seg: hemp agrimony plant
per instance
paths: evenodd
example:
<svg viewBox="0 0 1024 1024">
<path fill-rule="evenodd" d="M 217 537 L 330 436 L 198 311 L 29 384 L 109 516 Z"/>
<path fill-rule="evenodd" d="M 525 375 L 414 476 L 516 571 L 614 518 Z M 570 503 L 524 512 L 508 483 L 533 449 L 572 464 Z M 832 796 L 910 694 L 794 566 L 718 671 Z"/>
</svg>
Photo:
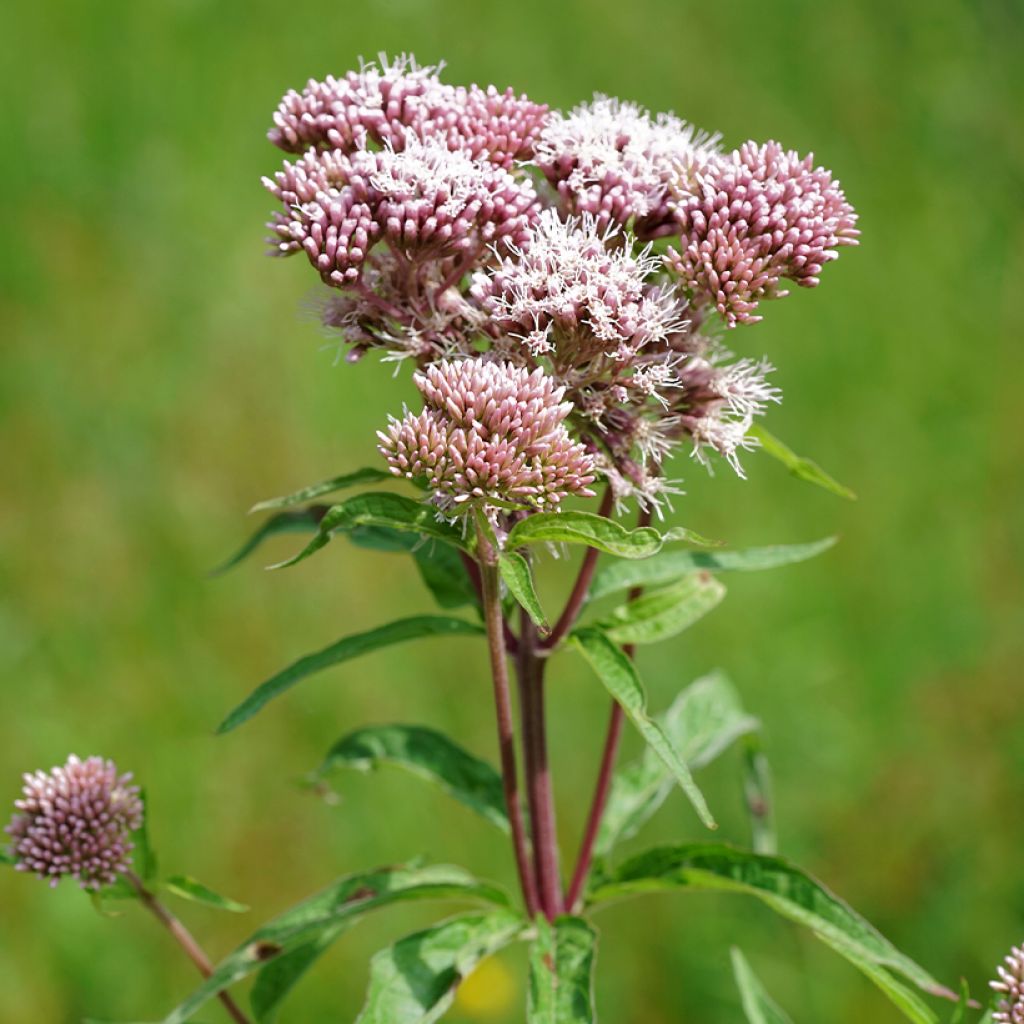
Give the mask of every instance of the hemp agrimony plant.
<svg viewBox="0 0 1024 1024">
<path fill-rule="evenodd" d="M 390 762 L 435 783 L 508 837 L 519 889 L 511 894 L 456 867 L 415 863 L 350 873 L 257 929 L 215 966 L 155 895 L 157 888 L 227 909 L 240 908 L 185 875 L 159 881 L 144 833 L 142 795 L 110 762 L 95 757 L 29 776 L 9 829 L 13 865 L 52 882 L 69 874 L 99 898 L 137 897 L 177 938 L 206 979 L 164 1022 L 180 1024 L 217 996 L 235 1021 L 249 1020 L 227 989 L 252 974 L 251 1019 L 270 1022 L 302 975 L 361 917 L 401 900 L 459 899 L 473 908 L 398 941 L 373 957 L 360 1024 L 410 1024 L 438 1020 L 452 1003 L 458 984 L 486 957 L 513 943 L 528 943 L 530 974 L 525 1013 L 530 1024 L 580 1024 L 594 1020 L 595 914 L 607 903 L 654 892 L 724 890 L 752 897 L 812 932 L 874 982 L 909 1021 L 930 1024 L 939 1017 L 918 993 L 958 999 L 820 883 L 776 853 L 767 770 L 755 721 L 720 672 L 694 681 L 662 712 L 651 711 L 633 655 L 639 646 L 675 638 L 723 600 L 722 573 L 772 568 L 820 554 L 832 541 L 737 551 L 719 548 L 684 527 L 663 525 L 678 489 L 665 467 L 680 449 L 709 468 L 719 459 L 742 477 L 741 454 L 760 448 L 805 478 L 844 495 L 844 488 L 754 423 L 781 394 L 769 381 L 770 362 L 730 353 L 735 329 L 758 321 L 764 302 L 784 296 L 789 282 L 811 288 L 842 246 L 857 243 L 856 215 L 830 172 L 772 141 L 733 149 L 676 118 L 600 96 L 564 115 L 508 91 L 446 85 L 435 69 L 402 57 L 287 93 L 275 113 L 269 139 L 291 156 L 264 184 L 279 204 L 269 225 L 274 253 L 308 259 L 322 282 L 321 319 L 352 364 L 373 352 L 412 371 L 411 407 L 378 431 L 381 461 L 256 506 L 273 514 L 228 564 L 239 562 L 272 533 L 308 531 L 312 539 L 282 567 L 307 559 L 337 537 L 367 548 L 407 554 L 440 608 L 335 641 L 271 677 L 226 717 L 219 731 L 230 732 L 314 673 L 388 645 L 429 636 L 461 637 L 488 645 L 491 680 L 475 697 L 495 703 L 496 766 L 431 728 L 405 722 L 358 729 L 338 739 L 313 777 Z M 587 662 L 611 707 L 585 829 L 571 857 L 559 841 L 548 746 L 560 733 L 545 711 L 545 689 L 564 656 Z M 751 831 L 748 844 L 680 843 L 620 858 L 616 846 L 637 834 L 677 784 L 709 830 L 716 822 L 693 775 L 732 744 L 742 744 Z M 549 616 L 534 588 L 534 568 L 573 545 L 585 550 L 563 606 Z M 753 1023 L 787 1021 L 737 949 L 732 959 L 746 1017 Z M 1001 1000 L 991 1021 L 1024 1022 L 1024 954 L 1014 951 L 996 984 Z M 640 760 L 617 767 L 617 749 L 627 720 L 647 744 Z M 963 994 L 954 1019 L 963 1020 L 971 1002 Z"/>
</svg>

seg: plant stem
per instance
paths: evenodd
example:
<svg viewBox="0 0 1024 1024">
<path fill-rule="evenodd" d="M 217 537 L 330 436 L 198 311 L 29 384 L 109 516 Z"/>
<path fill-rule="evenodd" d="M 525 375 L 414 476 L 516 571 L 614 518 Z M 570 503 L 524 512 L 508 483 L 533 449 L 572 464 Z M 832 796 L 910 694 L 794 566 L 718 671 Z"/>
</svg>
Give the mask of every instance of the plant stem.
<svg viewBox="0 0 1024 1024">
<path fill-rule="evenodd" d="M 133 872 L 125 872 L 124 877 L 136 891 L 142 904 L 163 924 L 197 968 L 204 978 L 209 978 L 213 972 L 213 965 L 195 939 L 181 921 L 172 914 Z M 249 1024 L 248 1019 L 231 997 L 227 991 L 219 991 L 218 997 L 233 1020 L 239 1024 Z"/>
<path fill-rule="evenodd" d="M 541 644 L 543 649 L 550 650 L 557 646 L 574 624 L 582 607 L 595 570 L 599 552 L 596 548 L 588 547 L 584 557 L 576 580 L 563 611 L 549 635 Z M 597 514 L 607 517 L 611 509 L 613 498 L 611 488 L 607 487 Z"/>
<path fill-rule="evenodd" d="M 500 759 L 506 808 L 510 824 L 516 865 L 527 911 L 532 918 L 539 906 L 535 879 L 530 864 L 518 792 L 514 731 L 504 639 L 504 622 L 500 600 L 499 579 L 495 551 L 483 528 L 478 523 L 477 536 L 482 596 L 492 675 L 497 722 Z"/>
<path fill-rule="evenodd" d="M 522 714 L 528 802 L 531 817 L 535 867 L 541 910 L 552 921 L 563 909 L 558 847 L 552 786 L 547 751 L 544 691 L 545 661 L 537 657 L 537 629 L 527 613 L 522 610 L 517 663 Z"/>
<path fill-rule="evenodd" d="M 593 860 L 594 848 L 610 791 L 621 735 L 624 716 L 621 706 L 613 698 L 597 781 L 578 858 L 566 900 L 566 907 L 571 912 L 576 912 L 581 899 Z M 638 516 L 638 528 L 649 525 L 651 516 L 649 511 L 642 509 Z M 629 592 L 627 601 L 634 601 L 641 595 L 643 587 L 634 587 Z M 635 653 L 635 645 L 627 645 L 622 649 L 631 659 Z"/>
</svg>

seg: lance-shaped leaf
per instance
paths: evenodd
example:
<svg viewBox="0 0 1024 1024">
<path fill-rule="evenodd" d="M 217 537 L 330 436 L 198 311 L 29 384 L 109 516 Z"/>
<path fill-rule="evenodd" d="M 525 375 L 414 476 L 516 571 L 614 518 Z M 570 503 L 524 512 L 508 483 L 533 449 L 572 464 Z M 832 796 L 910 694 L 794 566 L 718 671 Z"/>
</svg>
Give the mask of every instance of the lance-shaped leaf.
<svg viewBox="0 0 1024 1024">
<path fill-rule="evenodd" d="M 265 500 L 254 505 L 250 512 L 281 509 L 306 503 L 322 496 L 352 487 L 394 479 L 393 474 L 381 469 L 367 467 L 310 485 L 290 494 Z"/>
<path fill-rule="evenodd" d="M 458 899 L 507 905 L 507 898 L 498 888 L 476 879 L 461 869 L 444 865 L 385 868 L 346 876 L 319 893 L 303 901 L 264 925 L 216 967 L 209 978 L 163 1020 L 163 1024 L 183 1024 L 219 992 L 277 959 L 308 946 L 329 931 L 340 933 L 370 911 L 399 902 L 428 899 Z"/>
<path fill-rule="evenodd" d="M 525 923 L 521 916 L 510 911 L 496 911 L 483 914 L 468 914 L 453 918 L 404 938 L 372 957 L 367 998 L 356 1024 L 429 1024 L 439 1019 L 452 1004 L 458 985 L 483 959 L 517 939 L 523 931 Z"/>
<path fill-rule="evenodd" d="M 379 526 L 435 538 L 451 545 L 469 551 L 470 545 L 459 530 L 447 523 L 439 520 L 435 509 L 410 498 L 386 492 L 373 492 L 358 495 L 331 507 L 320 522 L 317 535 L 303 550 L 291 558 L 270 567 L 275 569 L 296 565 L 326 545 L 336 531 L 344 531 L 366 526 Z"/>
<path fill-rule="evenodd" d="M 660 720 L 664 731 L 691 771 L 696 771 L 709 763 L 739 738 L 757 729 L 760 723 L 744 711 L 736 690 L 722 673 L 715 672 L 697 680 L 683 690 Z M 635 835 L 665 801 L 675 784 L 674 778 L 663 761 L 648 748 L 637 760 L 625 766 L 615 774 L 595 845 L 595 854 L 605 857 L 616 844 Z"/>
<path fill-rule="evenodd" d="M 597 933 L 589 923 L 578 917 L 562 915 L 551 924 L 541 917 L 536 921 L 537 934 L 530 947 L 527 1024 L 591 1024 L 595 1019 L 593 986 Z"/>
<path fill-rule="evenodd" d="M 892 975 L 902 976 L 929 994 L 955 999 L 955 994 L 943 986 L 924 969 L 894 947 L 874 927 L 819 882 L 782 858 L 757 854 L 717 844 L 681 844 L 655 848 L 630 859 L 601 879 L 590 896 L 594 903 L 642 893 L 682 890 L 712 890 L 747 894 L 756 897 L 784 917 L 808 928 L 811 932 L 868 976 L 916 1024 L 933 1024 L 937 1016 L 911 991 Z"/>
<path fill-rule="evenodd" d="M 618 607 L 595 625 L 614 642 L 622 645 L 654 643 L 673 636 L 687 629 L 721 602 L 725 594 L 725 587 L 719 580 L 707 573 L 692 573 L 671 586 L 647 593 Z"/>
<path fill-rule="evenodd" d="M 416 616 L 396 621 L 366 632 L 348 636 L 315 653 L 302 657 L 260 685 L 223 720 L 217 731 L 222 734 L 235 728 L 252 717 L 270 701 L 288 690 L 307 677 L 324 669 L 390 645 L 428 636 L 477 636 L 483 632 L 482 627 L 464 620 L 446 616 Z"/>
<path fill-rule="evenodd" d="M 613 698 L 618 702 L 646 742 L 666 766 L 689 799 L 704 824 L 711 829 L 717 827 L 704 798 L 683 758 L 661 725 L 648 716 L 646 694 L 633 661 L 598 629 L 585 628 L 571 634 L 571 643 L 582 653 Z"/>
<path fill-rule="evenodd" d="M 302 978 L 349 926 L 346 922 L 324 930 L 309 942 L 273 959 L 260 970 L 253 985 L 250 997 L 251 1008 L 258 1024 L 272 1024 L 277 1020 L 278 1012 L 283 1002 Z"/>
<path fill-rule="evenodd" d="M 529 563 L 520 553 L 513 551 L 506 551 L 499 556 L 500 574 L 508 589 L 520 606 L 524 608 L 543 634 L 549 633 L 550 629 L 535 589 L 533 578 Z"/>
<path fill-rule="evenodd" d="M 151 844 L 149 834 L 149 812 L 148 797 L 144 788 L 139 794 L 143 807 L 140 827 L 129 834 L 132 845 L 132 867 L 135 874 L 147 885 L 156 882 L 158 866 L 156 853 Z M 139 892 L 135 885 L 131 884 L 123 874 L 119 874 L 112 884 L 104 887 L 95 894 L 98 909 L 103 912 L 103 900 L 134 900 L 139 898 Z"/>
<path fill-rule="evenodd" d="M 163 889 L 181 898 L 217 909 L 238 913 L 243 913 L 249 910 L 248 906 L 221 895 L 190 876 L 177 875 L 166 879 L 162 884 Z"/>
<path fill-rule="evenodd" d="M 13 865 L 17 863 L 17 859 L 9 848 L 5 847 L 0 847 L 0 864 L 9 865 Z"/>
<path fill-rule="evenodd" d="M 383 763 L 391 763 L 436 784 L 451 796 L 506 832 L 510 830 L 506 811 L 501 777 L 491 765 L 469 753 L 443 734 L 424 726 L 395 724 L 362 728 L 345 736 L 332 747 L 314 777 L 320 781 L 336 770 L 346 768 L 368 771 Z"/>
<path fill-rule="evenodd" d="M 744 1013 L 749 1024 L 792 1024 L 791 1019 L 771 998 L 739 949 L 734 946 L 731 951 L 732 968 L 735 980 L 740 992 Z"/>
<path fill-rule="evenodd" d="M 755 423 L 747 433 L 760 442 L 760 446 L 767 454 L 780 462 L 797 478 L 807 481 L 848 500 L 856 500 L 856 494 L 850 489 L 837 481 L 816 463 L 809 459 L 798 455 L 784 443 L 759 425 Z"/>
<path fill-rule="evenodd" d="M 572 511 L 554 513 L 538 513 L 520 520 L 509 533 L 505 547 L 509 550 L 531 544 L 554 542 L 581 544 L 624 558 L 646 558 L 656 553 L 667 540 L 684 539 L 681 535 L 676 534 L 665 537 L 653 527 L 642 527 L 630 530 L 613 520 L 592 513 Z"/>
<path fill-rule="evenodd" d="M 211 576 L 221 575 L 237 565 L 261 546 L 264 541 L 273 536 L 286 533 L 308 533 L 318 531 L 320 522 L 328 510 L 328 505 L 314 505 L 303 509 L 281 512 L 269 518 L 228 558 L 209 572 Z"/>
<path fill-rule="evenodd" d="M 770 546 L 728 551 L 694 551 L 662 552 L 644 561 L 623 561 L 606 563 L 598 569 L 588 592 L 592 600 L 637 586 L 658 586 L 672 582 L 689 573 L 701 570 L 716 573 L 726 571 L 760 571 L 796 563 L 812 558 L 834 546 L 838 538 L 831 537 L 804 544 Z"/>
</svg>

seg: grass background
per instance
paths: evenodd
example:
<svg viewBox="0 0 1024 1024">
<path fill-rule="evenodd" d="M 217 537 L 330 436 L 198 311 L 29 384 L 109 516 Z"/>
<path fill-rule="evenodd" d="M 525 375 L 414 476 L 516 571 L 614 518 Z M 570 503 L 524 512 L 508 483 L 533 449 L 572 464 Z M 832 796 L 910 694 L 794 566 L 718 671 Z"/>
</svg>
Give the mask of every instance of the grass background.
<svg viewBox="0 0 1024 1024">
<path fill-rule="evenodd" d="M 0 798 L 14 799 L 20 771 L 99 751 L 134 769 L 150 791 L 153 836 L 167 871 L 187 871 L 253 906 L 246 920 L 184 906 L 183 915 L 213 951 L 223 952 L 261 920 L 345 871 L 423 853 L 512 881 L 502 840 L 445 798 L 392 773 L 345 779 L 338 807 L 299 792 L 293 783 L 343 731 L 368 721 L 417 720 L 447 729 L 490 757 L 493 731 L 482 650 L 458 640 L 387 651 L 314 679 L 238 733 L 215 740 L 211 727 L 255 683 L 292 658 L 344 634 L 429 606 L 405 561 L 338 545 L 290 572 L 265 576 L 258 565 L 294 547 L 294 537 L 223 580 L 204 576 L 252 524 L 242 518 L 252 501 L 373 460 L 373 430 L 410 395 L 408 383 L 376 365 L 336 366 L 297 309 L 312 281 L 306 265 L 263 258 L 262 222 L 270 206 L 257 181 L 280 159 L 262 137 L 281 92 L 384 50 L 449 62 L 448 80 L 510 83 L 555 106 L 574 105 L 598 89 L 676 112 L 731 142 L 775 137 L 834 166 L 862 216 L 863 244 L 825 272 L 823 289 L 791 296 L 733 339 L 744 354 L 771 355 L 787 398 L 768 426 L 859 491 L 851 505 L 792 479 L 771 460 L 748 456 L 748 482 L 681 464 L 688 493 L 676 506 L 679 521 L 735 544 L 794 542 L 840 532 L 842 545 L 812 564 L 732 580 L 728 603 L 683 638 L 641 656 L 655 704 L 664 706 L 685 681 L 718 664 L 728 670 L 767 729 L 784 851 L 819 874 L 936 975 L 981 989 L 1005 948 L 1024 937 L 1024 732 L 1019 723 L 1024 601 L 1022 362 L 1024 14 L 1017 0 L 692 3 L 688 0 L 315 3 L 42 0 L 5 6 L 0 201 L 6 238 L 0 258 L 3 342 L 0 358 L 0 721 Z M 722 1024 L 741 1019 L 728 971 L 728 944 L 739 943 L 795 1020 L 897 1021 L 897 1013 L 845 963 L 760 908 L 731 897 L 695 896 L 630 903 L 604 913 L 598 1000 L 604 1021 Z M 9 872 L 0 877 L 0 1018 L 7 1024 L 156 1019 L 194 984 L 190 967 L 138 910 L 105 920 L 70 886 L 56 892 Z M 555 673 L 553 746 L 565 847 L 574 849 L 607 708 L 593 680 L 569 657 Z M 405 907 L 374 918 L 346 937 L 292 1000 L 284 1022 L 351 1020 L 358 1012 L 369 953 L 437 912 Z M 509 954 L 466 989 L 452 1020 L 520 1021 L 521 953 Z M 702 776 L 727 839 L 744 840 L 735 754 Z M 700 833 L 677 795 L 643 839 Z"/>
</svg>

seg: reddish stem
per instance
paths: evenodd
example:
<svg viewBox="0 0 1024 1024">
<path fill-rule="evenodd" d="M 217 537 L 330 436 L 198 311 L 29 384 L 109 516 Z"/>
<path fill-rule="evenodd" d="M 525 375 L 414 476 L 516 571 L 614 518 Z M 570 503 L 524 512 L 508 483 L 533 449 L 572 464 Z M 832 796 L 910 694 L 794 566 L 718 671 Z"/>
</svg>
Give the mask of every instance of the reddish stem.
<svg viewBox="0 0 1024 1024">
<path fill-rule="evenodd" d="M 496 554 L 484 530 L 478 526 L 478 548 L 482 598 L 486 625 L 496 711 L 500 758 L 505 803 L 510 824 L 517 870 L 528 914 L 533 918 L 539 906 L 535 879 L 531 869 L 519 798 L 514 733 L 504 639 L 504 620 L 501 607 Z"/>
<path fill-rule="evenodd" d="M 594 848 L 609 795 L 620 742 L 624 716 L 621 706 L 613 699 L 596 785 L 577 862 L 566 899 L 566 906 L 571 913 L 577 911 L 593 861 Z M 647 526 L 650 522 L 650 512 L 642 509 L 638 516 L 638 527 Z M 643 588 L 635 587 L 630 590 L 627 600 L 634 601 L 641 595 Z M 631 659 L 635 653 L 634 645 L 625 645 L 624 651 Z"/>
<path fill-rule="evenodd" d="M 585 554 L 576 580 L 563 611 L 549 635 L 540 645 L 543 650 L 550 650 L 556 647 L 572 627 L 578 617 L 594 574 L 599 553 L 598 549 L 589 546 Z M 606 517 L 611 510 L 613 498 L 611 488 L 607 487 L 597 514 Z"/>
<path fill-rule="evenodd" d="M 553 920 L 563 909 L 558 847 L 553 794 L 547 749 L 544 690 L 544 661 L 536 657 L 537 630 L 524 610 L 521 615 L 518 669 L 522 715 L 528 802 L 532 826 L 535 868 L 541 909 L 549 920 Z"/>
<path fill-rule="evenodd" d="M 181 921 L 168 910 L 134 873 L 126 872 L 124 877 L 136 891 L 141 902 L 165 927 L 197 968 L 204 978 L 209 978 L 213 972 L 213 965 L 195 939 Z M 249 1020 L 226 991 L 219 991 L 217 996 L 233 1020 L 238 1024 L 249 1024 Z"/>
</svg>

